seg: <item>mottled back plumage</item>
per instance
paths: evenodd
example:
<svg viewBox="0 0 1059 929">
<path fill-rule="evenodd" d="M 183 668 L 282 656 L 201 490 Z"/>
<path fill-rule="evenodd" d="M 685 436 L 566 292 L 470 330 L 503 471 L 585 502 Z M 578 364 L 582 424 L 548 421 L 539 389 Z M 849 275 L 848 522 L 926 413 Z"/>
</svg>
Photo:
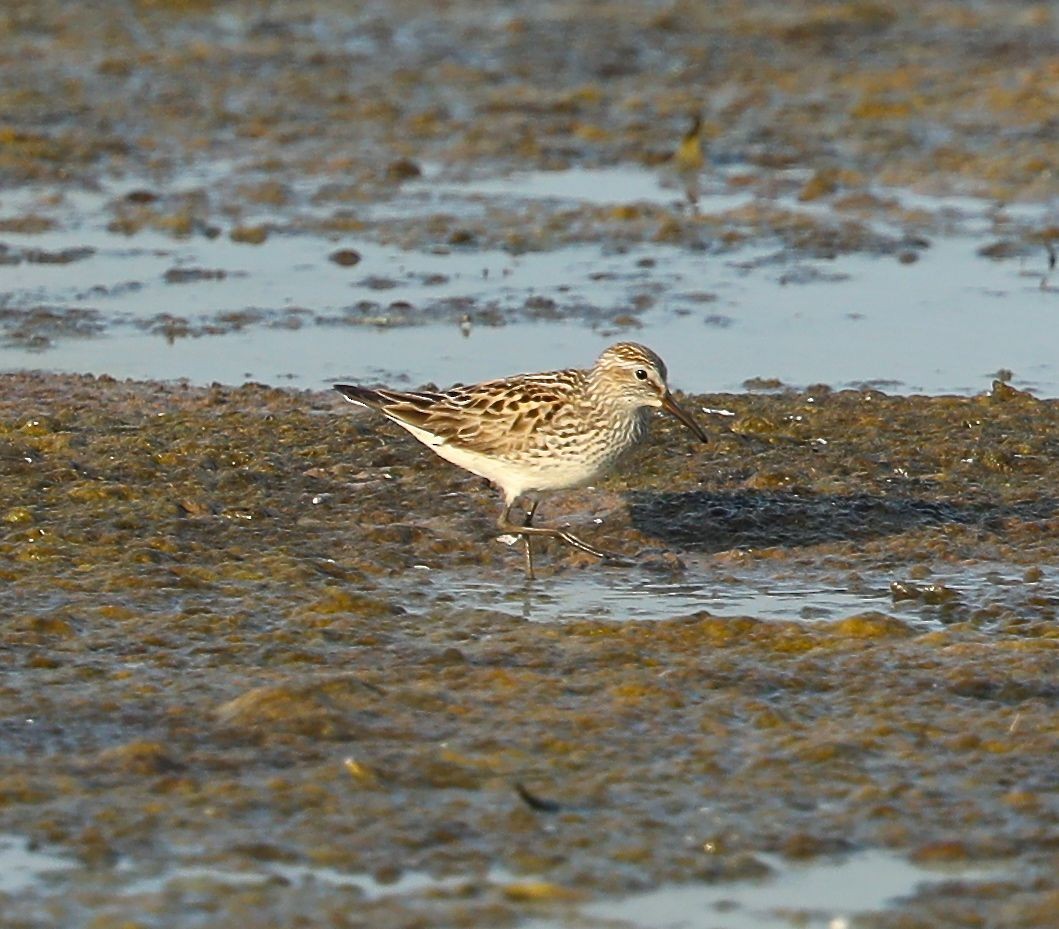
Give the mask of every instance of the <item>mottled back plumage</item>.
<svg viewBox="0 0 1059 929">
<path fill-rule="evenodd" d="M 584 374 L 580 371 L 560 371 L 457 386 L 443 392 L 376 390 L 358 389 L 358 397 L 351 396 L 344 385 L 337 388 L 348 397 L 376 409 L 398 424 L 418 427 L 441 440 L 480 454 L 508 456 L 520 454 L 540 442 L 543 426 L 554 425 L 557 418 L 561 418 L 562 407 L 578 395 L 583 388 Z"/>
</svg>

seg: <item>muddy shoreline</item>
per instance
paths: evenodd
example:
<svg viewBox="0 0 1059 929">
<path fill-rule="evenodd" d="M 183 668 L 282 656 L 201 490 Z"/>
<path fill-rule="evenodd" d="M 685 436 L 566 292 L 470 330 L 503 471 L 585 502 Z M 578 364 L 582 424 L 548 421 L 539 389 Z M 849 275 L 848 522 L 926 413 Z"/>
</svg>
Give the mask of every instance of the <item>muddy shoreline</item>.
<svg viewBox="0 0 1059 929">
<path fill-rule="evenodd" d="M 556 496 L 546 515 L 640 561 L 633 569 L 604 568 L 579 553 L 551 547 L 540 559 L 541 581 L 525 593 L 518 555 L 491 539 L 496 494 L 328 394 L 33 375 L 2 375 L 0 466 L 8 496 L 0 555 L 6 662 L 3 797 L 6 827 L 85 862 L 57 895 L 38 888 L 12 898 L 22 926 L 72 924 L 83 910 L 177 926 L 173 890 L 122 891 L 123 884 L 175 865 L 237 870 L 265 862 L 320 866 L 391 880 L 405 871 L 467 877 L 463 891 L 364 901 L 349 888 L 271 883 L 235 894 L 194 884 L 227 919 L 258 914 L 357 925 L 413 925 L 424 904 L 436 925 L 512 924 L 526 914 L 557 915 L 580 900 L 679 882 L 752 876 L 765 851 L 796 858 L 885 846 L 920 861 L 1006 862 L 1010 878 L 975 888 L 976 911 L 1039 926 L 1054 894 L 1057 607 L 1056 421 L 1059 408 L 1003 386 L 979 398 L 894 398 L 868 392 L 693 397 L 692 408 L 732 408 L 734 435 L 693 450 L 679 429 L 659 421 L 652 444 L 621 474 L 599 488 Z M 924 599 L 925 623 L 870 609 L 828 623 L 711 616 L 709 600 L 684 615 L 642 622 L 577 617 L 541 624 L 467 602 L 451 584 L 464 572 L 508 584 L 516 596 L 547 597 L 550 578 L 626 570 L 686 577 L 738 567 L 798 575 L 821 590 L 875 569 Z M 957 882 L 911 902 L 871 925 L 965 925 L 954 902 L 970 892 Z M 985 588 L 944 592 L 935 573 L 984 565 Z M 535 811 L 515 792 L 518 783 L 559 810 Z M 541 885 L 527 898 L 502 889 L 531 879 Z M 987 579 L 1000 562 L 1020 577 Z M 355 903 L 356 916 L 323 916 Z M 510 877 L 490 884 L 492 866 Z"/>
</svg>

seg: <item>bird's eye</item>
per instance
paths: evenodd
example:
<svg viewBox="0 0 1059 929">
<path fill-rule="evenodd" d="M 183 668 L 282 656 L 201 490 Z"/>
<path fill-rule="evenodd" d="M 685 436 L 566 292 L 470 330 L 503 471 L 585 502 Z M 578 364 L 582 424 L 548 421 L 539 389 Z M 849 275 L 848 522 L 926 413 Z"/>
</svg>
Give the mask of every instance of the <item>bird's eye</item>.
<svg viewBox="0 0 1059 929">
<path fill-rule="evenodd" d="M 636 378 L 642 381 L 648 380 L 648 374 L 646 370 L 641 368 L 636 370 L 635 373 Z"/>
</svg>

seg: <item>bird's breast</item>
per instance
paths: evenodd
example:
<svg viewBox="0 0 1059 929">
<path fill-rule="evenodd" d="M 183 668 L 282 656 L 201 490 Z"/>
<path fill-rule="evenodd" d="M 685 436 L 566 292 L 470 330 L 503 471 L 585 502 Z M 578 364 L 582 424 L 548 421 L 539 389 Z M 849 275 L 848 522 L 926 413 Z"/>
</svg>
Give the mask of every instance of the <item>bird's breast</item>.
<svg viewBox="0 0 1059 929">
<path fill-rule="evenodd" d="M 567 423 L 559 424 L 541 450 L 543 456 L 551 456 L 557 464 L 587 471 L 591 475 L 611 466 L 644 437 L 646 426 L 645 411 L 637 411 L 629 415 L 611 410 L 584 412 Z"/>
</svg>

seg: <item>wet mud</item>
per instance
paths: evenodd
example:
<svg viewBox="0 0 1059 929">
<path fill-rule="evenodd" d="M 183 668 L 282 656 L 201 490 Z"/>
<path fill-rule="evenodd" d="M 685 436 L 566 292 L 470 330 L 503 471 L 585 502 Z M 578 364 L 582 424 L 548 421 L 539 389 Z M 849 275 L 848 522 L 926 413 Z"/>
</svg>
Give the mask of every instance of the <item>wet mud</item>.
<svg viewBox="0 0 1059 929">
<path fill-rule="evenodd" d="M 539 554 L 541 580 L 526 588 L 519 553 L 495 540 L 496 493 L 335 396 L 254 386 L 204 388 L 72 377 L 7 374 L 0 379 L 0 467 L 6 492 L 2 544 L 4 767 L 0 790 L 6 828 L 81 863 L 55 891 L 46 883 L 10 897 L 18 926 L 73 924 L 86 912 L 139 925 L 192 925 L 262 916 L 280 925 L 420 925 L 512 924 L 529 915 L 554 919 L 597 895 L 632 893 L 662 884 L 745 879 L 769 871 L 760 854 L 799 859 L 880 846 L 921 861 L 1004 862 L 1005 879 L 975 886 L 974 914 L 1040 927 L 1055 897 L 1056 757 L 1059 666 L 1055 436 L 1059 406 L 1001 385 L 982 397 L 893 398 L 873 390 L 685 397 L 690 407 L 731 411 L 705 447 L 663 419 L 627 469 L 597 488 L 554 496 L 540 512 L 635 562 L 619 569 L 556 545 Z M 647 622 L 575 612 L 540 623 L 460 596 L 461 577 L 507 587 L 527 609 L 570 576 L 691 578 L 792 576 L 822 593 L 876 573 L 895 582 L 892 600 L 822 621 L 712 615 L 710 598 Z M 966 925 L 965 889 L 957 880 L 903 904 L 894 926 Z M 457 885 L 387 896 L 384 887 L 404 874 L 459 877 Z M 373 878 L 376 890 L 304 876 L 316 868 Z M 309 867 L 300 879 L 223 878 L 280 866 Z"/>
</svg>

